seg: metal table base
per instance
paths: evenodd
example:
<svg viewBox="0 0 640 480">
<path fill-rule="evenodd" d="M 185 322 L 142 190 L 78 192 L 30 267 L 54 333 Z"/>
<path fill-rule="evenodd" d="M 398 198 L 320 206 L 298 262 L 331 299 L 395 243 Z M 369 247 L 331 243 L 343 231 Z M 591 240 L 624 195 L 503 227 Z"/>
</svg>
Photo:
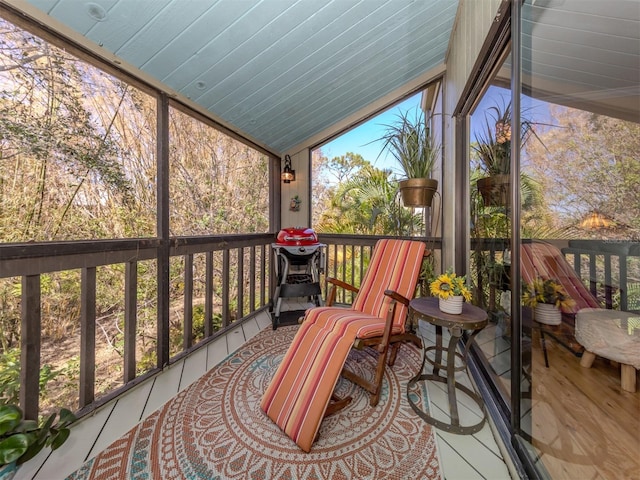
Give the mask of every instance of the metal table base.
<svg viewBox="0 0 640 480">
<path fill-rule="evenodd" d="M 437 306 L 437 299 L 431 298 L 414 299 L 410 304 L 410 315 L 434 325 L 436 329 L 436 345 L 423 348 L 422 364 L 417 374 L 407 384 L 407 399 L 413 411 L 428 423 L 447 432 L 466 435 L 475 433 L 482 429 L 486 419 L 486 415 L 482 398 L 470 388 L 457 382 L 455 378 L 455 372 L 466 371 L 468 351 L 475 337 L 487 324 L 487 313 L 476 307 L 465 304 L 462 315 L 452 315 L 440 312 Z M 446 384 L 448 397 L 451 422 L 446 422 L 437 419 L 420 409 L 412 399 L 410 393 L 411 389 L 417 382 L 426 380 L 434 381 Z M 480 421 L 472 425 L 461 425 L 458 410 L 457 390 L 461 391 L 474 401 L 480 409 L 482 417 Z M 472 334 L 464 344 L 463 353 L 458 353 L 456 349 L 464 330 L 471 330 Z M 442 328 L 448 328 L 450 337 L 447 348 L 443 347 Z M 428 374 L 423 373 L 424 367 L 427 361 L 433 365 L 433 373 Z M 434 352 L 434 360 L 428 357 L 428 352 Z M 440 375 L 440 370 L 446 370 L 446 376 Z M 446 351 L 446 364 L 441 359 Z M 461 361 L 461 365 L 456 366 L 456 358 Z"/>
</svg>

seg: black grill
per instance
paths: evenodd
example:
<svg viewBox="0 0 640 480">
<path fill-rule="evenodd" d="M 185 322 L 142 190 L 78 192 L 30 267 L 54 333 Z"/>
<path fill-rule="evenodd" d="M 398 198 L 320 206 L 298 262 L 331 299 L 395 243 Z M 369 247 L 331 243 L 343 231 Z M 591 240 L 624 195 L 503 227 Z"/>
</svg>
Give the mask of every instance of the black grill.
<svg viewBox="0 0 640 480">
<path fill-rule="evenodd" d="M 324 251 L 326 245 L 318 243 L 312 245 L 298 246 L 286 245 L 279 243 L 272 243 L 272 249 L 274 253 L 276 280 L 276 285 L 270 305 L 270 311 L 274 331 L 281 322 L 281 315 L 286 314 L 295 321 L 304 314 L 304 310 L 281 311 L 283 298 L 307 297 L 319 307 L 322 303 L 320 281 L 320 275 L 323 271 L 325 258 Z"/>
</svg>

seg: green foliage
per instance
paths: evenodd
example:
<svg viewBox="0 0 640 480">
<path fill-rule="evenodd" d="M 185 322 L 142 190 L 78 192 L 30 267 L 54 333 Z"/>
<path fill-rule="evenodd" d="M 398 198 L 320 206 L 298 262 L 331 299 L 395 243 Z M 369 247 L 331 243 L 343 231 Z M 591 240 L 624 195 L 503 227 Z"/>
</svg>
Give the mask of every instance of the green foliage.
<svg viewBox="0 0 640 480">
<path fill-rule="evenodd" d="M 0 354 L 0 403 L 18 403 L 19 399 L 20 381 L 20 349 L 16 348 L 12 348 Z M 48 383 L 63 372 L 54 370 L 51 365 L 45 364 L 40 368 L 39 384 L 41 397 L 45 395 Z"/>
<path fill-rule="evenodd" d="M 143 353 L 141 357 L 137 362 L 136 367 L 136 374 L 142 374 L 156 367 L 157 365 L 157 353 L 155 347 L 155 340 L 149 343 L 151 343 Z"/>
<path fill-rule="evenodd" d="M 413 111 L 401 112 L 397 114 L 395 123 L 387 125 L 385 133 L 379 140 L 384 141 L 381 154 L 386 151 L 396 159 L 405 177 L 409 179 L 416 178 L 429 178 L 434 167 L 441 157 L 441 148 L 433 136 L 430 128 L 431 118 L 425 114 L 421 108 L 417 107 Z"/>
<path fill-rule="evenodd" d="M 635 122 L 621 120 L 580 110 L 552 105 L 549 110 L 558 128 L 551 128 L 540 134 L 546 150 L 533 142 L 527 149 L 528 162 L 526 170 L 540 182 L 548 205 L 556 212 L 555 218 L 556 228 L 576 227 L 589 212 L 597 211 L 616 222 L 620 227 L 619 232 L 606 232 L 607 236 L 614 235 L 620 238 L 640 237 L 640 190 L 637 186 L 640 181 L 640 125 Z"/>
<path fill-rule="evenodd" d="M 53 413 L 40 425 L 34 420 L 25 420 L 22 410 L 15 405 L 9 404 L 0 405 L 0 465 L 5 465 L 14 461 L 18 464 L 22 464 L 35 456 L 45 447 L 50 447 L 53 451 L 60 447 L 68 438 L 70 434 L 69 425 L 77 419 L 68 409 L 60 409 L 59 418 L 57 422 L 58 413 Z"/>
<path fill-rule="evenodd" d="M 422 228 L 422 216 L 409 209 L 402 208 L 396 198 L 397 190 L 397 183 L 392 177 L 391 171 L 378 169 L 367 163 L 350 178 L 338 184 L 334 191 L 329 210 L 324 212 L 319 222 L 318 229 L 325 232 L 366 234 L 367 235 L 382 235 L 387 234 L 408 235 Z"/>
</svg>

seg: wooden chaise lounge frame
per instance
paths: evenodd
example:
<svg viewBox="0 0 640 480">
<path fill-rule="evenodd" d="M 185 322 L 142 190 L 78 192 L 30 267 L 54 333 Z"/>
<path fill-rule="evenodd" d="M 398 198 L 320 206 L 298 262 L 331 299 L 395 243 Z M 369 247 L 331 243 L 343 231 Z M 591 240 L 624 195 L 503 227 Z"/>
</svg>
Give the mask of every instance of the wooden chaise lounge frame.
<svg viewBox="0 0 640 480">
<path fill-rule="evenodd" d="M 358 385 L 370 393 L 370 406 L 375 407 L 379 402 L 385 368 L 385 358 L 389 352 L 386 362 L 390 368 L 394 365 L 400 345 L 406 342 L 412 342 L 417 348 L 422 349 L 422 341 L 415 333 L 406 331 L 401 334 L 391 335 L 391 328 L 396 306 L 399 303 L 408 307 L 410 299 L 392 290 L 385 290 L 384 294 L 392 299 L 387 313 L 385 329 L 382 336 L 367 338 L 356 338 L 353 343 L 353 348 L 360 350 L 366 347 L 375 347 L 379 354 L 373 382 L 368 381 L 367 379 L 356 374 L 346 368 L 342 369 L 341 376 Z M 359 289 L 350 284 L 328 276 L 327 281 L 330 285 L 326 302 L 326 306 L 333 306 L 335 302 L 337 287 L 357 294 Z M 332 415 L 347 406 L 351 401 L 353 397 L 340 398 L 332 394 L 332 401 L 325 412 L 325 417 Z M 431 252 L 425 252 L 426 257 Z"/>
<path fill-rule="evenodd" d="M 316 437 L 323 418 L 345 407 L 351 399 L 338 399 L 332 394 L 341 375 L 371 393 L 370 403 L 373 407 L 379 403 L 387 356 L 389 365 L 394 364 L 400 343 L 410 342 L 420 347 L 420 339 L 405 329 L 409 300 L 414 295 L 425 251 L 425 243 L 408 240 L 382 239 L 376 243 L 370 262 L 359 289 L 339 280 L 332 279 L 326 306 L 313 308 L 306 312 L 305 318 L 277 370 L 261 401 L 261 408 L 277 425 L 305 451 L 309 451 Z M 372 382 L 344 369 L 348 353 L 353 347 L 362 348 L 368 346 L 375 347 L 379 354 Z M 353 303 L 349 308 L 334 307 L 336 286 L 356 293 Z"/>
</svg>

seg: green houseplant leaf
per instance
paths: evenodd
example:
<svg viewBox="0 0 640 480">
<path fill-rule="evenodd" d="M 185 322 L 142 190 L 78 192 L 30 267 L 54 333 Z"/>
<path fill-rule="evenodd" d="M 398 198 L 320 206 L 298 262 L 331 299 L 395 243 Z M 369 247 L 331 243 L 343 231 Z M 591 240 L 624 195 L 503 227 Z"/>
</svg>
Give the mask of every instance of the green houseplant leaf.
<svg viewBox="0 0 640 480">
<path fill-rule="evenodd" d="M 30 440 L 28 434 L 15 434 L 0 441 L 0 465 L 6 465 L 21 458 L 28 449 Z"/>
<path fill-rule="evenodd" d="M 14 430 L 20 423 L 22 419 L 22 411 L 17 407 L 13 405 L 0 405 L 0 436 L 4 435 L 7 432 Z"/>
<path fill-rule="evenodd" d="M 24 419 L 23 411 L 17 405 L 0 405 L 0 466 L 15 462 L 19 465 L 29 460 L 38 454 L 45 446 L 49 446 L 53 450 L 58 448 L 69 438 L 70 432 L 68 427 L 76 418 L 74 414 L 67 409 L 60 409 L 59 420 L 56 424 L 57 413 L 52 413 L 40 426 L 37 421 Z"/>
</svg>

